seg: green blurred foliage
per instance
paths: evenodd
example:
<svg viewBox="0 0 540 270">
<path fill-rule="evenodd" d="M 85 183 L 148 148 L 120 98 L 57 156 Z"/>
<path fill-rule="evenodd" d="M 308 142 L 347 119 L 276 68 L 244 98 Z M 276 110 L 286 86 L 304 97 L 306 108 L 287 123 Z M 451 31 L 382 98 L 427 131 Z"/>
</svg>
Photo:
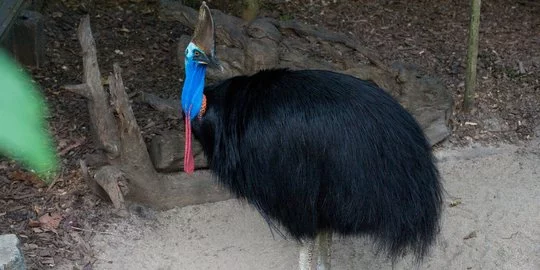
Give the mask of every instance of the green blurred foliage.
<svg viewBox="0 0 540 270">
<path fill-rule="evenodd" d="M 46 182 L 50 182 L 54 176 L 56 172 L 58 164 L 57 158 L 51 137 L 47 129 L 46 119 L 48 112 L 43 96 L 36 88 L 28 76 L 5 52 L 0 49 L 0 154 L 11 158 L 20 163 L 40 176 Z"/>
</svg>

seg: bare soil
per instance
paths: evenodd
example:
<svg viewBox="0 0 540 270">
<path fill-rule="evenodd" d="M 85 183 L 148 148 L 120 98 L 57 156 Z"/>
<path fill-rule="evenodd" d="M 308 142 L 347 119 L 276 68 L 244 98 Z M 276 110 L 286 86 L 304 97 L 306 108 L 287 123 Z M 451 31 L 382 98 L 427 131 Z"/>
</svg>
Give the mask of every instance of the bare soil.
<svg viewBox="0 0 540 270">
<path fill-rule="evenodd" d="M 540 228 L 539 223 L 540 207 L 530 207 L 540 200 L 540 192 L 538 178 L 540 157 L 537 143 L 521 147 L 510 145 L 441 149 L 436 152 L 444 179 L 447 193 L 440 234 L 431 252 L 419 268 L 415 266 L 410 255 L 392 265 L 384 256 L 378 256 L 369 239 L 358 237 L 333 237 L 332 269 L 341 270 L 369 269 L 400 270 L 420 269 L 431 270 L 478 269 L 535 270 L 540 268 Z M 236 199 L 223 202 L 179 208 L 157 213 L 153 219 L 133 217 L 115 224 L 94 237 L 91 244 L 96 252 L 95 268 L 104 270 L 129 269 L 161 269 L 286 270 L 297 269 L 299 248 L 296 242 L 271 233 L 269 227 L 254 208 L 241 204 Z"/>
<path fill-rule="evenodd" d="M 46 53 L 48 61 L 44 66 L 30 70 L 35 81 L 39 84 L 51 107 L 50 128 L 55 137 L 62 160 L 62 173 L 52 186 L 47 187 L 11 161 L 0 159 L 0 233 L 17 233 L 21 238 L 29 269 L 46 269 L 62 263 L 71 262 L 86 270 L 90 270 L 97 257 L 88 243 L 94 237 L 122 220 L 112 214 L 110 205 L 91 194 L 79 173 L 78 160 L 93 151 L 89 130 L 89 119 L 85 100 L 62 89 L 61 85 L 79 83 L 82 76 L 82 59 L 76 35 L 76 28 L 82 15 L 89 12 L 97 45 L 101 71 L 104 78 L 111 72 L 113 62 L 119 62 L 128 93 L 147 91 L 166 97 L 178 98 L 182 76 L 176 54 L 176 40 L 188 30 L 179 24 L 159 21 L 157 1 L 124 0 L 101 1 L 47 0 L 43 13 L 46 17 L 46 32 L 48 39 Z M 283 20 L 293 19 L 347 33 L 379 53 L 388 65 L 398 61 L 415 64 L 428 74 L 439 77 L 444 81 L 455 99 L 455 108 L 452 121 L 453 135 L 441 146 L 448 147 L 475 144 L 522 144 L 534 138 L 540 122 L 540 5 L 533 1 L 489 1 L 482 4 L 477 93 L 474 110 L 469 114 L 463 113 L 461 105 L 463 95 L 469 8 L 467 1 L 316 1 L 298 0 L 294 1 L 264 0 L 261 15 Z M 179 128 L 179 119 L 169 119 L 146 106 L 135 103 L 134 110 L 146 140 L 162 130 Z M 226 12 L 237 13 L 234 1 L 214 0 L 208 3 Z M 197 7 L 200 1 L 187 1 Z"/>
</svg>

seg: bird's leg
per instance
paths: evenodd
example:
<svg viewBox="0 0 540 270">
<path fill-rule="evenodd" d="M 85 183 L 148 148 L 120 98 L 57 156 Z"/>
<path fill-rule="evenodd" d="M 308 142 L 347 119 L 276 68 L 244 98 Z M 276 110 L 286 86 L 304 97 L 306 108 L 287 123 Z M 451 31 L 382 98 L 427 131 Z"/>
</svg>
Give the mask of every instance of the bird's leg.
<svg viewBox="0 0 540 270">
<path fill-rule="evenodd" d="M 299 269 L 302 270 L 312 270 L 312 262 L 313 252 L 315 244 L 315 240 L 309 239 L 304 241 L 303 241 L 300 248 L 299 259 Z"/>
<path fill-rule="evenodd" d="M 318 246 L 317 251 L 317 270 L 331 270 L 331 263 L 332 241 L 332 232 L 330 231 L 318 232 L 316 239 L 316 242 Z"/>
</svg>

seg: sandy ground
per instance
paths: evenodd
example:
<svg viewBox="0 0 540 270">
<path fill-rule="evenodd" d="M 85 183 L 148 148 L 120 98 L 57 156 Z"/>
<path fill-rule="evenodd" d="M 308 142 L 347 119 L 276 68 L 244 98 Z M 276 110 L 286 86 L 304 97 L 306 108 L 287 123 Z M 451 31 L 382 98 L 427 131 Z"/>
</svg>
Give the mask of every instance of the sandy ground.
<svg viewBox="0 0 540 270">
<path fill-rule="evenodd" d="M 475 147 L 456 149 L 443 149 L 436 152 L 447 190 L 446 205 L 440 237 L 431 254 L 418 269 L 540 269 L 540 142 L 536 141 L 523 146 Z M 118 224 L 111 224 L 109 232 L 97 234 L 91 245 L 97 257 L 93 269 L 295 269 L 297 262 L 297 247 L 294 242 L 285 240 L 277 235 L 273 237 L 264 221 L 252 208 L 234 199 L 223 202 L 188 207 L 151 214 L 148 218 L 133 217 Z M 393 266 L 375 255 L 369 242 L 365 239 L 344 239 L 334 236 L 333 269 L 413 269 L 410 258 L 406 258 Z M 459 205 L 450 208 L 450 202 L 461 201 Z"/>
</svg>

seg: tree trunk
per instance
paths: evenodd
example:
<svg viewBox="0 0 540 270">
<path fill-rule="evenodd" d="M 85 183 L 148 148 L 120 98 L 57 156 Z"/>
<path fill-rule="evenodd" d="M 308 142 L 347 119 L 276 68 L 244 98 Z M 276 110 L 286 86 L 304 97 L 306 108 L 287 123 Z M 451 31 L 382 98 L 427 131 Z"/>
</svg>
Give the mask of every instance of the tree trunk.
<svg viewBox="0 0 540 270">
<path fill-rule="evenodd" d="M 469 32 L 468 49 L 467 59 L 466 78 L 465 86 L 464 103 L 464 107 L 465 111 L 470 112 L 471 109 L 474 102 L 475 89 L 476 85 L 477 66 L 478 46 L 479 26 L 480 22 L 480 18 L 481 0 L 471 0 L 471 15 Z"/>
</svg>

